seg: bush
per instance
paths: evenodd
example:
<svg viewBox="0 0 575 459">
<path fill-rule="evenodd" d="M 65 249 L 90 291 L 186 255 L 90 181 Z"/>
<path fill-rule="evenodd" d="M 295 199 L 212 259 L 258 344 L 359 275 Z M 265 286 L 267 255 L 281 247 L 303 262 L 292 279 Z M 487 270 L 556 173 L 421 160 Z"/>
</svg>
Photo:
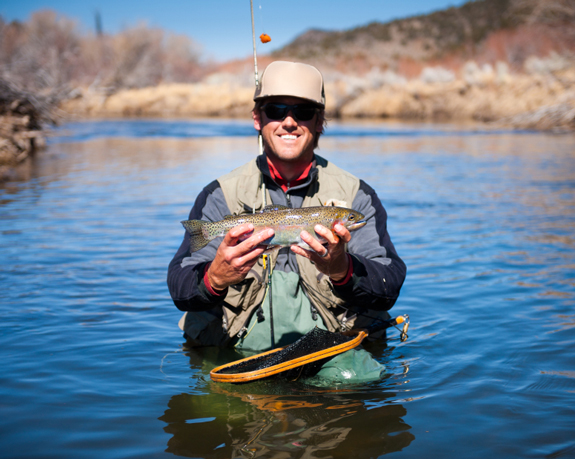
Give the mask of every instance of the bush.
<svg viewBox="0 0 575 459">
<path fill-rule="evenodd" d="M 86 85 L 101 87 L 112 92 L 122 88 L 136 88 L 163 83 L 198 81 L 203 75 L 203 69 L 200 63 L 200 51 L 198 46 L 186 36 L 170 34 L 160 30 L 141 25 L 127 29 L 115 35 L 94 35 L 81 33 L 75 21 L 50 11 L 39 11 L 26 23 L 13 22 L 7 24 L 0 16 L 0 77 L 13 82 L 17 81 L 22 89 L 36 92 L 65 86 Z"/>
</svg>

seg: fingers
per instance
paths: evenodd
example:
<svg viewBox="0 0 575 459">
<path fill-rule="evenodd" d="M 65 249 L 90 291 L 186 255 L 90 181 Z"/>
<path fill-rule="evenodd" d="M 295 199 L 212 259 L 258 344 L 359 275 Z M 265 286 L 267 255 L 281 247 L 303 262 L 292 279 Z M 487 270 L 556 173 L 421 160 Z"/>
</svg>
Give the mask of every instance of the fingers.
<svg viewBox="0 0 575 459">
<path fill-rule="evenodd" d="M 305 231 L 301 231 L 301 239 L 313 250 L 306 250 L 298 246 L 292 246 L 291 250 L 295 253 L 309 259 L 315 263 L 317 269 L 333 279 L 338 280 L 347 274 L 349 263 L 344 244 L 352 238 L 349 232 L 343 225 L 336 225 L 333 232 L 321 225 L 316 225 L 314 228 L 315 233 L 327 242 L 323 244 L 317 239 Z"/>
<path fill-rule="evenodd" d="M 347 228 L 343 225 L 339 223 L 335 225 L 334 230 L 337 235 L 342 239 L 344 243 L 346 243 L 350 242 L 351 238 L 351 234 Z"/>
<path fill-rule="evenodd" d="M 302 240 L 308 244 L 317 254 L 323 255 L 325 254 L 326 241 L 328 250 L 331 252 L 334 247 L 343 245 L 351 240 L 351 235 L 347 229 L 341 224 L 336 224 L 333 232 L 324 226 L 317 224 L 314 228 L 315 233 L 325 242 L 321 242 L 316 238 L 312 236 L 306 231 L 302 231 L 301 236 Z"/>
<path fill-rule="evenodd" d="M 306 231 L 301 231 L 301 237 L 302 241 L 306 243 L 315 253 L 320 254 L 325 254 L 325 248 L 323 244 L 315 237 L 310 234 Z M 333 243 L 334 237 L 331 231 L 327 230 L 327 233 L 329 233 L 329 237 L 323 237 L 322 233 L 327 235 L 325 232 L 320 230 L 321 232 L 317 234 L 326 240 L 328 244 Z M 317 224 L 317 229 L 321 228 L 326 229 Z"/>
<path fill-rule="evenodd" d="M 208 270 L 208 278 L 212 287 L 218 290 L 223 290 L 227 287 L 242 281 L 250 270 L 255 264 L 258 258 L 264 251 L 266 247 L 262 243 L 274 235 L 273 229 L 268 228 L 253 234 L 254 228 L 252 224 L 245 224 L 232 228 L 226 235 L 217 250 L 216 255 Z"/>
<path fill-rule="evenodd" d="M 230 239 L 224 254 L 226 261 L 231 265 L 240 269 L 247 263 L 249 269 L 255 264 L 259 256 L 264 252 L 266 247 L 263 243 L 267 240 L 273 237 L 274 233 L 273 229 L 268 228 L 253 234 L 253 225 L 249 224 L 234 228 L 230 232 Z"/>
<path fill-rule="evenodd" d="M 237 245 L 239 241 L 247 238 L 249 234 L 253 232 L 254 228 L 253 224 L 248 223 L 246 224 L 239 225 L 229 230 L 227 234 L 224 237 L 224 243 L 229 246 L 233 246 Z"/>
<path fill-rule="evenodd" d="M 254 227 L 252 223 L 240 225 L 231 229 L 224 238 L 223 244 L 228 247 L 232 247 L 236 249 L 233 255 L 238 256 L 248 253 L 255 249 L 265 241 L 273 237 L 274 233 L 273 229 L 269 228 L 254 233 Z"/>
<path fill-rule="evenodd" d="M 273 229 L 269 228 L 258 232 L 252 235 L 235 246 L 235 251 L 233 255 L 238 258 L 238 262 L 243 263 L 251 261 L 255 262 L 260 255 L 264 252 L 266 248 L 265 241 L 273 237 L 274 233 Z"/>
</svg>

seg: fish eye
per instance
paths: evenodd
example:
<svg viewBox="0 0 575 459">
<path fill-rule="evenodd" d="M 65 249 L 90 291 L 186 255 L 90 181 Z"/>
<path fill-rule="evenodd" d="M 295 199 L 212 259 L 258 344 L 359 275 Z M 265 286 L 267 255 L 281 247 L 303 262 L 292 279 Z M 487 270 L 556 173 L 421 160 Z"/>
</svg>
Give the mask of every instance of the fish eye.
<svg viewBox="0 0 575 459">
<path fill-rule="evenodd" d="M 352 214 L 349 215 L 349 220 L 354 220 L 355 218 L 356 217 Z"/>
</svg>

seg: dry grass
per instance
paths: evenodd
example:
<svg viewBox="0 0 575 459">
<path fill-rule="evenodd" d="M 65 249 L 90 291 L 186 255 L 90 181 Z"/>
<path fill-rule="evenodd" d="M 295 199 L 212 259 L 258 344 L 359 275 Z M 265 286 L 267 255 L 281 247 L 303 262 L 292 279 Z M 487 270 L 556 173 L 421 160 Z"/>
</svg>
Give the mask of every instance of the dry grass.
<svg viewBox="0 0 575 459">
<path fill-rule="evenodd" d="M 458 75 L 437 69 L 422 73 L 422 77 L 408 80 L 388 72 L 384 73 L 373 72 L 362 79 L 339 74 L 326 74 L 327 113 L 329 117 L 360 117 L 414 120 L 471 120 L 487 122 L 504 122 L 517 127 L 575 130 L 575 67 L 541 73 L 513 75 L 504 70 L 482 69 L 470 64 Z M 252 106 L 253 87 L 246 81 L 244 85 L 233 84 L 224 78 L 212 78 L 220 83 L 166 84 L 148 88 L 124 90 L 108 96 L 87 90 L 73 100 L 68 101 L 61 107 L 69 113 L 81 116 L 130 116 L 249 117 Z"/>
<path fill-rule="evenodd" d="M 122 116 L 182 116 L 197 117 L 230 116 L 234 117 L 249 116 L 252 106 L 253 89 L 249 87 L 241 87 L 228 84 L 214 85 L 202 83 L 194 84 L 164 84 L 148 88 L 121 90 L 109 96 L 104 94 L 89 90 L 79 93 L 77 97 L 62 104 L 62 110 L 71 114 L 79 116 L 115 117 Z"/>
<path fill-rule="evenodd" d="M 379 117 L 429 119 L 472 119 L 480 121 L 491 121 L 511 117 L 561 103 L 575 104 L 575 72 L 571 71 L 561 75 L 562 81 L 555 77 L 519 75 L 507 77 L 499 81 L 494 79 L 485 81 L 480 84 L 471 84 L 463 79 L 459 79 L 449 82 L 425 83 L 419 80 L 412 80 L 402 85 L 387 85 L 376 89 L 364 91 L 361 95 L 340 107 L 341 116 Z"/>
</svg>

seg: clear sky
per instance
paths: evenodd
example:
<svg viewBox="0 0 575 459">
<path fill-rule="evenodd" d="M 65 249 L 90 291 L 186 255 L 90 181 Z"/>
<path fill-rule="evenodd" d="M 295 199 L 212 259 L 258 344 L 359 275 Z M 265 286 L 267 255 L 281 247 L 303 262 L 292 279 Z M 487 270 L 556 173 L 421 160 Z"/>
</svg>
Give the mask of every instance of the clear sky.
<svg viewBox="0 0 575 459">
<path fill-rule="evenodd" d="M 100 13 L 104 32 L 113 33 L 142 23 L 176 33 L 188 35 L 199 44 L 205 57 L 221 61 L 250 56 L 252 52 L 252 38 L 250 0 L 89 0 L 77 1 L 67 0 L 0 0 L 0 15 L 7 21 L 15 20 L 26 21 L 34 11 L 50 9 L 76 20 L 81 31 L 93 31 L 95 27 L 95 11 Z M 344 30 L 376 21 L 383 22 L 438 10 L 463 4 L 464 0 L 284 0 L 253 0 L 255 27 L 257 37 L 264 32 L 271 36 L 273 42 L 263 45 L 258 41 L 257 54 L 265 54 L 288 43 L 301 33 L 311 28 L 330 30 Z"/>
</svg>

